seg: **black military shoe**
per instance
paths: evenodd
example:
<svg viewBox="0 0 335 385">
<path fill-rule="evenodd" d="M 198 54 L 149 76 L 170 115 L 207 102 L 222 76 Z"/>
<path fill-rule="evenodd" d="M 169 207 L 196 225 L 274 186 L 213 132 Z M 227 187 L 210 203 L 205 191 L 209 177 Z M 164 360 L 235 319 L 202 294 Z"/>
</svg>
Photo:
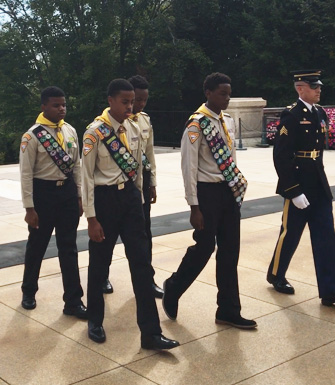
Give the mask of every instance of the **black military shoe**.
<svg viewBox="0 0 335 385">
<path fill-rule="evenodd" d="M 106 279 L 103 284 L 102 289 L 103 293 L 109 294 L 107 293 L 113 293 L 113 287 L 110 281 L 108 280 L 110 279 Z"/>
<path fill-rule="evenodd" d="M 27 310 L 31 310 L 36 308 L 36 303 L 35 296 L 27 295 L 28 294 L 23 294 L 23 296 L 21 304 L 22 307 Z"/>
<path fill-rule="evenodd" d="M 95 342 L 100 343 L 101 343 L 105 342 L 106 338 L 105 332 L 103 326 L 98 326 L 93 323 L 90 320 L 88 323 L 88 337 Z"/>
<path fill-rule="evenodd" d="M 167 350 L 172 349 L 180 345 L 178 341 L 169 339 L 165 337 L 161 334 L 157 335 L 143 335 L 142 333 L 141 338 L 141 347 L 144 349 L 163 350 Z"/>
<path fill-rule="evenodd" d="M 328 307 L 333 305 L 335 302 L 335 297 L 330 297 L 326 298 L 322 298 L 321 301 L 322 305 L 327 306 L 328 306 Z"/>
<path fill-rule="evenodd" d="M 250 320 L 246 319 L 239 315 L 234 317 L 223 317 L 217 314 L 215 319 L 215 323 L 218 324 L 224 324 L 232 326 L 237 328 L 244 329 L 253 329 L 257 327 L 257 323 L 253 320 Z"/>
<path fill-rule="evenodd" d="M 152 289 L 155 297 L 156 298 L 162 299 L 164 294 L 164 290 L 161 288 L 154 282 L 152 285 Z"/>
<path fill-rule="evenodd" d="M 295 292 L 294 287 L 285 279 L 287 278 L 279 278 L 270 274 L 268 274 L 267 277 L 267 281 L 271 284 L 273 285 L 275 290 L 281 293 L 288 294 L 294 294 Z"/>
<path fill-rule="evenodd" d="M 171 277 L 165 281 L 163 285 L 164 294 L 162 300 L 162 305 L 165 312 L 168 318 L 172 320 L 176 320 L 177 316 L 178 308 L 178 298 L 174 298 L 171 288 L 172 285 L 171 281 Z"/>
<path fill-rule="evenodd" d="M 86 320 L 87 318 L 87 308 L 83 305 L 81 304 L 73 307 L 69 307 L 65 306 L 63 310 L 63 312 L 65 315 L 76 316 L 77 318 Z"/>
</svg>

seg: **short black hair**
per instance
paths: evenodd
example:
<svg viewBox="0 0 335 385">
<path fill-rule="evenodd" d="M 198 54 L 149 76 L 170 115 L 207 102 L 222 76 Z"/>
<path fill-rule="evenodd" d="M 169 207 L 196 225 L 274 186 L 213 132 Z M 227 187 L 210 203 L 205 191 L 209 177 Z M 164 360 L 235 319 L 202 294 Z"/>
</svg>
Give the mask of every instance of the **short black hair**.
<svg viewBox="0 0 335 385">
<path fill-rule="evenodd" d="M 149 84 L 147 80 L 143 77 L 139 75 L 136 75 L 129 78 L 128 81 L 133 85 L 134 89 L 147 89 L 149 88 Z"/>
<path fill-rule="evenodd" d="M 212 91 L 214 90 L 221 84 L 231 84 L 231 78 L 223 73 L 216 72 L 207 76 L 203 84 L 203 89 L 205 93 L 207 89 L 208 90 Z"/>
<path fill-rule="evenodd" d="M 134 91 L 134 88 L 130 82 L 125 79 L 113 79 L 109 84 L 107 91 L 107 96 L 112 96 L 112 97 L 116 95 L 121 91 Z"/>
<path fill-rule="evenodd" d="M 58 87 L 54 86 L 50 86 L 41 91 L 41 103 L 44 105 L 48 103 L 48 99 L 51 97 L 65 97 L 65 94 L 63 90 Z"/>
</svg>

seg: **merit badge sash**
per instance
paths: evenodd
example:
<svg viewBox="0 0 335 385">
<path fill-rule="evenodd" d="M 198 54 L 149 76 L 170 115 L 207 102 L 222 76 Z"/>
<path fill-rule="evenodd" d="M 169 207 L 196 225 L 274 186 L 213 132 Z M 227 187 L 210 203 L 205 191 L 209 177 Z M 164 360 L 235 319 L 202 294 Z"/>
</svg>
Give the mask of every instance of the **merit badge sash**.
<svg viewBox="0 0 335 385">
<path fill-rule="evenodd" d="M 151 171 L 151 165 L 145 153 L 143 151 L 142 153 L 142 163 L 144 170 L 149 171 Z"/>
<path fill-rule="evenodd" d="M 135 158 L 128 152 L 126 148 L 120 140 L 116 135 L 113 129 L 102 123 L 95 131 L 106 147 L 108 151 L 111 155 L 113 159 L 121 170 L 129 179 L 133 179 L 139 166 L 139 165 Z"/>
<path fill-rule="evenodd" d="M 222 172 L 224 179 L 228 184 L 238 205 L 241 206 L 247 187 L 247 181 L 241 172 L 237 167 L 231 155 L 231 153 L 228 147 L 225 143 L 220 133 L 206 116 L 199 119 L 200 129 L 201 129 L 219 169 Z"/>
<path fill-rule="evenodd" d="M 63 149 L 52 135 L 40 125 L 32 131 L 47 152 L 50 157 L 59 169 L 67 176 L 72 173 L 74 165 L 75 165 L 72 159 Z"/>
</svg>

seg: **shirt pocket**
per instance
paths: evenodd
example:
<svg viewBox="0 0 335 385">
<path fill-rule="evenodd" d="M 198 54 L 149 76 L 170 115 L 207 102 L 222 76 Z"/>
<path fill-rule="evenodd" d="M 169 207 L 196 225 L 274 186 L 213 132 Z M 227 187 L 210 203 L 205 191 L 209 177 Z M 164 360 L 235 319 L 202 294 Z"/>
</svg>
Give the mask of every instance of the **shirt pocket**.
<svg viewBox="0 0 335 385">
<path fill-rule="evenodd" d="M 132 152 L 133 151 L 138 149 L 139 141 L 139 137 L 135 136 L 137 137 L 132 137 L 130 141 L 129 146 Z"/>
<path fill-rule="evenodd" d="M 146 130 L 141 131 L 141 137 L 143 140 L 147 140 L 149 138 L 150 134 L 148 129 Z"/>
</svg>

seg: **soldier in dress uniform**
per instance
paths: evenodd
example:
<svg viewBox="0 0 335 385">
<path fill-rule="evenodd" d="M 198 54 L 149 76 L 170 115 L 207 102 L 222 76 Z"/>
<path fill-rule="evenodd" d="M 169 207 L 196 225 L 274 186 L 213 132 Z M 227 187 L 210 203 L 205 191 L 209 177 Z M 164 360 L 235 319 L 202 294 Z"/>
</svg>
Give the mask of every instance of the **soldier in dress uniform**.
<svg viewBox="0 0 335 385">
<path fill-rule="evenodd" d="M 48 87 L 41 92 L 42 110 L 35 123 L 22 137 L 20 152 L 20 170 L 23 206 L 26 210 L 25 220 L 28 224 L 29 236 L 26 248 L 24 276 L 22 286 L 23 297 L 22 302 L 22 307 L 28 310 L 34 309 L 36 305 L 35 295 L 38 289 L 38 281 L 41 264 L 54 228 L 64 288 L 63 299 L 65 303 L 63 313 L 67 315 L 73 315 L 83 319 L 87 319 L 87 311 L 81 300 L 83 292 L 80 282 L 76 241 L 79 218 L 82 214 L 80 158 L 77 134 L 74 128 L 64 121 L 66 113 L 66 102 L 64 92 L 57 87 Z"/>
<path fill-rule="evenodd" d="M 295 88 L 299 96 L 298 100 L 282 112 L 274 146 L 274 163 L 279 179 L 276 192 L 285 198 L 280 233 L 268 271 L 267 279 L 279 293 L 294 294 L 294 288 L 285 277 L 291 259 L 297 247 L 306 224 L 309 226 L 314 260 L 320 297 L 323 305 L 329 306 L 335 303 L 335 242 L 334 223 L 332 209 L 332 196 L 323 165 L 323 152 L 328 121 L 326 113 L 319 103 L 322 83 L 320 79 L 321 70 L 312 70 L 292 71 Z"/>
<path fill-rule="evenodd" d="M 152 204 L 156 203 L 157 196 L 156 193 L 156 165 L 154 151 L 154 141 L 153 130 L 149 115 L 144 112 L 143 110 L 146 106 L 149 95 L 149 85 L 146 79 L 140 75 L 136 75 L 127 80 L 133 85 L 135 93 L 135 99 L 133 107 L 133 113 L 129 118 L 132 124 L 138 125 L 141 133 L 142 155 L 142 163 L 143 169 L 142 178 L 142 189 L 144 200 L 143 206 L 145 221 L 145 228 L 149 243 L 149 252 L 150 264 L 152 261 L 152 243 L 151 222 L 150 213 Z M 113 293 L 113 288 L 108 278 L 109 270 L 106 279 L 103 284 L 103 293 Z M 163 298 L 163 291 L 153 280 L 152 287 L 153 291 L 156 298 Z M 155 274 L 154 268 L 152 273 Z"/>
<path fill-rule="evenodd" d="M 153 277 L 152 268 L 148 258 L 149 252 L 148 241 L 145 231 L 141 189 L 142 183 L 141 140 L 139 128 L 127 119 L 131 116 L 135 95 L 133 86 L 126 79 L 115 79 L 108 86 L 108 99 L 109 107 L 102 112 L 88 128 L 84 136 L 83 153 L 83 208 L 88 221 L 89 249 L 88 288 L 88 337 L 98 343 L 104 342 L 106 338 L 103 327 L 104 311 L 104 300 L 102 288 L 112 252 L 119 234 L 124 244 L 128 260 L 137 307 L 137 320 L 141 333 L 141 347 L 147 349 L 169 349 L 179 346 L 178 342 L 164 337 L 161 333 L 160 323 L 154 295 L 152 288 Z"/>
<path fill-rule="evenodd" d="M 241 308 L 239 296 L 237 268 L 239 255 L 240 239 L 240 208 L 245 192 L 247 183 L 241 172 L 236 166 L 236 152 L 234 147 L 235 131 L 234 121 L 228 114 L 223 112 L 228 106 L 231 93 L 231 79 L 226 75 L 219 73 L 214 73 L 206 77 L 203 88 L 207 101 L 187 121 L 181 144 L 182 170 L 187 201 L 191 208 L 190 222 L 194 229 L 193 237 L 196 244 L 189 247 L 177 271 L 168 279 L 164 283 L 163 307 L 168 317 L 173 320 L 177 318 L 178 300 L 197 277 L 206 265 L 214 250 L 217 242 L 216 265 L 216 275 L 218 290 L 215 322 L 219 324 L 227 324 L 238 328 L 251 329 L 257 326 L 255 321 L 243 318 L 240 314 Z"/>
</svg>

